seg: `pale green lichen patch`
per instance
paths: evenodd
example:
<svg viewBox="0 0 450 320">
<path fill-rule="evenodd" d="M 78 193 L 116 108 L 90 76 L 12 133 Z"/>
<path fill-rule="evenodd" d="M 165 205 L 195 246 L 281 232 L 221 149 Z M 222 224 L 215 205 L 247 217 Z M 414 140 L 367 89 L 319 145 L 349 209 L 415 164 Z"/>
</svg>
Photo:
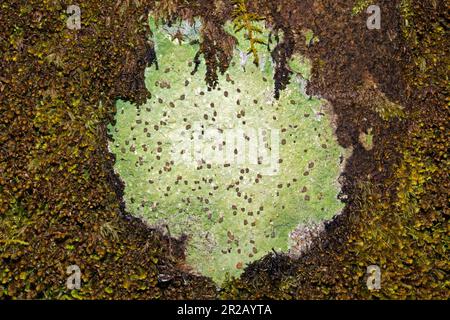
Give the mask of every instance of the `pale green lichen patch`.
<svg viewBox="0 0 450 320">
<path fill-rule="evenodd" d="M 367 131 L 367 133 L 363 132 L 362 131 L 359 135 L 359 140 L 365 149 L 369 151 L 370 150 L 373 148 L 373 132 L 372 134 L 373 129 L 371 128 L 370 127 Z"/>
<path fill-rule="evenodd" d="M 310 29 L 306 28 L 302 30 L 302 34 L 304 35 L 305 39 L 305 45 L 308 46 L 314 45 L 320 41 L 319 37 L 315 35 L 313 31 Z"/>
<path fill-rule="evenodd" d="M 239 40 L 229 71 L 219 77 L 219 85 L 210 91 L 204 81 L 205 65 L 203 60 L 195 74 L 191 74 L 194 67 L 192 62 L 199 45 L 175 40 L 163 27 L 156 28 L 152 22 L 159 68 L 151 67 L 146 72 L 146 85 L 153 97 L 139 108 L 126 101 L 117 101 L 116 126 L 109 128 L 113 138 L 109 148 L 117 155 L 115 169 L 125 183 L 125 200 L 128 211 L 142 217 L 154 226 L 167 226 L 172 236 L 188 235 L 187 262 L 200 273 L 211 277 L 220 285 L 227 275 L 238 276 L 249 262 L 255 261 L 273 250 L 286 252 L 289 248 L 290 235 L 301 223 L 316 222 L 331 218 L 344 207 L 337 197 L 339 192 L 340 156 L 345 152 L 335 140 L 329 114 L 325 110 L 325 101 L 307 98 L 300 93 L 299 84 L 294 77 L 278 101 L 274 99 L 273 66 L 267 46 L 259 45 L 259 67 L 252 63 L 245 51 L 248 45 L 242 35 L 233 33 L 231 26 L 225 28 Z M 191 30 L 183 23 L 184 32 L 195 38 Z M 235 147 L 227 134 L 235 134 Z M 267 30 L 263 29 L 267 40 Z"/>
<path fill-rule="evenodd" d="M 288 62 L 289 67 L 292 72 L 296 73 L 305 79 L 310 80 L 311 74 L 311 62 L 305 57 L 298 54 L 294 54 Z"/>
</svg>

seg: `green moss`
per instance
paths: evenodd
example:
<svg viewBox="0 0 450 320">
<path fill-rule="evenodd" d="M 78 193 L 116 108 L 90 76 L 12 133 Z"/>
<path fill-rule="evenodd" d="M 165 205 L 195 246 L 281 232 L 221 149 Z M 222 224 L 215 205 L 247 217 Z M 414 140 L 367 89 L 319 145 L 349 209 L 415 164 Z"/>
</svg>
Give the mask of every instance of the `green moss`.
<svg viewBox="0 0 450 320">
<path fill-rule="evenodd" d="M 402 106 L 396 103 L 392 102 L 383 94 L 382 94 L 376 99 L 375 104 L 375 110 L 378 115 L 384 120 L 387 121 L 396 118 L 405 118 L 406 116 Z"/>
<path fill-rule="evenodd" d="M 368 6 L 372 4 L 372 1 L 370 0 L 356 0 L 354 5 L 352 9 L 352 15 L 357 15 L 364 11 Z"/>
<path fill-rule="evenodd" d="M 23 208 L 21 204 L 14 200 L 10 210 L 4 214 L 0 216 L 0 249 L 4 249 L 9 246 L 16 245 L 28 245 L 29 243 L 23 240 L 23 233 L 26 228 L 30 223 L 29 218 L 30 218 L 28 212 Z"/>
<path fill-rule="evenodd" d="M 288 251 L 289 235 L 300 223 L 328 219 L 340 211 L 342 205 L 336 198 L 339 188 L 336 180 L 340 171 L 338 159 L 342 152 L 333 135 L 329 116 L 323 113 L 325 101 L 309 99 L 301 95 L 295 81 L 283 92 L 279 101 L 273 99 L 273 69 L 269 53 L 260 45 L 260 62 L 258 67 L 248 61 L 244 63 L 247 44 L 243 36 L 235 33 L 238 43 L 232 64 L 227 73 L 219 78 L 219 87 L 209 92 L 202 76 L 206 70 L 203 60 L 196 74 L 191 74 L 193 67 L 190 63 L 198 49 L 198 45 L 180 44 L 161 28 L 155 31 L 155 40 L 160 70 L 153 68 L 146 71 L 146 85 L 154 97 L 138 108 L 125 101 L 117 102 L 117 125 L 111 129 L 114 139 L 110 149 L 118 156 L 115 168 L 125 182 L 125 200 L 129 211 L 165 229 L 166 224 L 172 236 L 188 235 L 187 262 L 197 270 L 221 283 L 227 274 L 238 276 L 247 263 L 260 258 L 272 250 Z M 245 148 L 236 148 L 238 156 L 230 161 L 220 162 L 226 154 L 226 144 L 218 161 L 206 157 L 214 143 L 197 141 L 194 137 L 203 136 L 197 130 L 220 129 L 230 133 L 239 130 L 248 135 L 249 141 Z M 252 163 L 249 155 L 245 154 L 243 163 L 239 163 L 239 153 L 250 150 L 252 143 L 262 147 L 262 130 L 266 131 L 267 152 L 275 158 L 263 158 L 263 164 Z M 196 162 L 189 148 L 183 150 L 172 144 L 182 134 L 193 139 L 194 152 L 198 146 L 204 163 Z M 303 62 L 301 70 L 308 70 L 308 66 Z M 233 33 L 231 26 L 227 24 L 226 31 Z M 274 153 L 279 147 L 279 157 Z M 225 136 L 220 136 L 228 144 Z"/>
<path fill-rule="evenodd" d="M 291 58 L 288 63 L 290 70 L 298 74 L 303 78 L 309 80 L 310 80 L 311 76 L 311 72 L 312 66 L 310 60 L 305 57 L 298 54 L 294 54 Z"/>
</svg>

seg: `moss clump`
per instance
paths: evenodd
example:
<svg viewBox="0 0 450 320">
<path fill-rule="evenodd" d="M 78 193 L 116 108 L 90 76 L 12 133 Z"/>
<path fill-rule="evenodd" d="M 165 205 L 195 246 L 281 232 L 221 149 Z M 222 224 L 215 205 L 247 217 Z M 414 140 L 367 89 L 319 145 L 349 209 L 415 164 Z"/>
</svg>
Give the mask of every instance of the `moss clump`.
<svg viewBox="0 0 450 320">
<path fill-rule="evenodd" d="M 376 112 L 383 120 L 388 121 L 395 118 L 405 118 L 406 116 L 402 106 L 393 102 L 389 101 L 385 95 L 382 95 L 377 97 L 376 101 L 374 101 L 374 108 Z"/>
<path fill-rule="evenodd" d="M 364 11 L 372 2 L 371 0 L 356 0 L 354 5 L 352 9 L 352 15 L 357 15 Z"/>
</svg>

